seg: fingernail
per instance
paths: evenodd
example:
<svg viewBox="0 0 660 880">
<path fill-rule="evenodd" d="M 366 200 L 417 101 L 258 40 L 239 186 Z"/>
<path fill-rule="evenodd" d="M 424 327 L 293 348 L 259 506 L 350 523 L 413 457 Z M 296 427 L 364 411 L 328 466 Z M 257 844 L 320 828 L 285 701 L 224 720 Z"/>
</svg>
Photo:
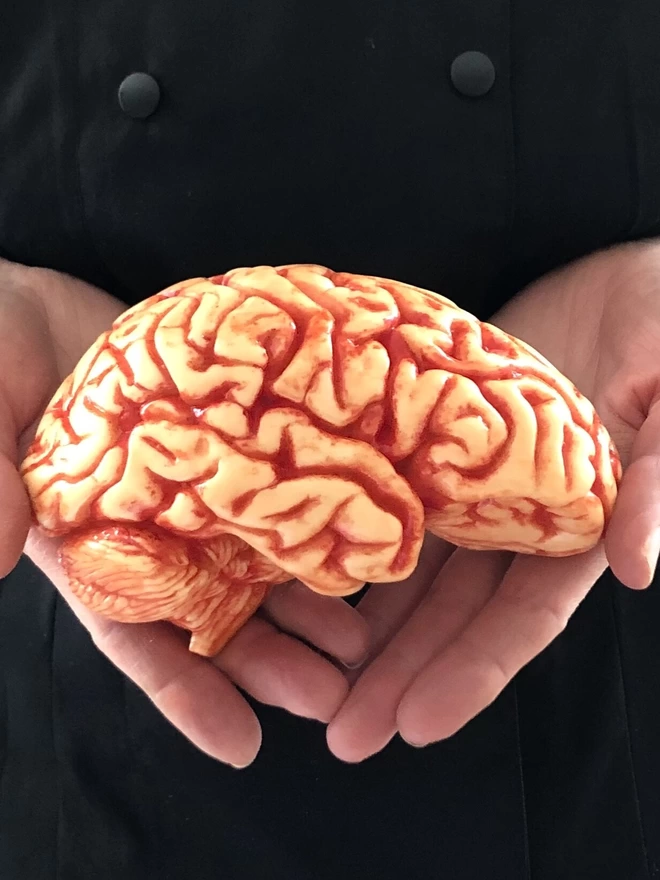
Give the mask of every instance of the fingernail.
<svg viewBox="0 0 660 880">
<path fill-rule="evenodd" d="M 354 670 L 359 668 L 365 664 L 368 659 L 368 655 L 364 655 L 360 660 L 356 661 L 346 662 L 348 661 L 341 661 L 344 667 L 350 670 Z"/>
<path fill-rule="evenodd" d="M 648 538 L 644 549 L 644 553 L 649 569 L 649 582 L 653 578 L 657 565 L 660 552 L 660 529 L 656 529 Z"/>
<path fill-rule="evenodd" d="M 242 764 L 228 761 L 224 761 L 225 764 L 233 769 L 238 770 L 243 770 L 247 768 L 253 764 L 255 758 L 253 758 L 248 760 Z"/>
<path fill-rule="evenodd" d="M 364 661 L 357 662 L 341 662 L 345 669 L 352 670 L 359 669 L 363 665 Z"/>
<path fill-rule="evenodd" d="M 403 736 L 400 736 L 406 744 L 414 748 L 419 749 L 425 748 L 429 743 L 427 742 L 416 742 Z"/>
</svg>

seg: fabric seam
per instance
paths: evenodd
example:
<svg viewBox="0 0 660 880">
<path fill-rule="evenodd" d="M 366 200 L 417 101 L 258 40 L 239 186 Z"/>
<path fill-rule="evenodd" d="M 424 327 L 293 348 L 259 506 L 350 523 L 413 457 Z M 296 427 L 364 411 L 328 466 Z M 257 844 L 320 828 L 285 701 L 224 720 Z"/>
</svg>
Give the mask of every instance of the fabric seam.
<svg viewBox="0 0 660 880">
<path fill-rule="evenodd" d="M 532 880 L 528 821 L 523 759 L 522 750 L 519 706 L 518 689 L 517 680 L 513 680 L 513 692 L 515 716 L 515 728 L 516 746 L 519 768 L 519 774 L 522 814 L 524 847 L 525 869 L 525 876 L 526 880 Z"/>
<path fill-rule="evenodd" d="M 518 204 L 517 169 L 518 145 L 519 139 L 518 135 L 517 116 L 514 110 L 514 97 L 515 93 L 514 82 L 513 23 L 513 8 L 514 0 L 510 0 L 507 4 L 508 25 L 507 36 L 508 74 L 508 84 L 510 127 L 509 169 L 510 177 L 509 190 L 510 188 L 508 227 L 508 260 L 512 259 L 514 249 L 513 245 L 517 220 Z"/>
<path fill-rule="evenodd" d="M 80 152 L 82 131 L 81 108 L 80 70 L 74 64 L 74 59 L 78 58 L 77 48 L 83 43 L 78 28 L 71 28 L 68 41 L 62 31 L 62 23 L 68 19 L 63 12 L 58 15 L 51 2 L 50 7 L 55 33 L 55 43 L 59 46 L 60 57 L 69 61 L 61 63 L 65 66 L 64 77 L 72 99 L 70 124 L 76 135 L 75 144 L 75 153 L 71 158 L 71 165 L 67 166 L 66 175 L 70 180 L 71 186 L 70 194 L 75 202 L 75 216 L 72 220 L 94 259 L 98 270 L 103 273 L 108 284 L 117 285 L 119 280 L 99 249 L 90 224 L 83 187 Z M 79 23 L 81 19 L 80 4 L 79 0 L 70 0 L 70 21 Z"/>
<path fill-rule="evenodd" d="M 629 44 L 629 23 L 626 12 L 626 25 L 624 31 L 624 44 L 622 48 L 623 55 L 622 62 L 625 79 L 625 117 L 628 123 L 627 141 L 629 177 L 631 181 L 631 197 L 630 218 L 628 224 L 627 237 L 633 238 L 639 234 L 642 222 L 641 173 L 640 164 L 639 141 L 636 116 L 632 94 L 633 89 L 631 63 Z"/>
<path fill-rule="evenodd" d="M 621 633 L 621 624 L 615 594 L 611 598 L 614 621 L 615 643 L 617 661 L 625 719 L 625 730 L 627 749 L 631 767 L 632 785 L 641 844 L 644 857 L 644 862 L 646 877 L 650 880 L 651 876 L 650 862 L 639 794 L 635 761 L 635 756 L 632 742 L 628 695 L 624 676 L 623 667 Z"/>
<path fill-rule="evenodd" d="M 55 698 L 54 679 L 56 622 L 58 606 L 58 598 L 53 587 L 53 603 L 52 618 L 50 630 L 50 685 L 51 707 L 51 735 L 53 746 L 55 784 L 57 796 L 57 810 L 54 851 L 54 880 L 60 880 L 60 850 L 62 823 L 62 786 L 55 717 Z"/>
</svg>

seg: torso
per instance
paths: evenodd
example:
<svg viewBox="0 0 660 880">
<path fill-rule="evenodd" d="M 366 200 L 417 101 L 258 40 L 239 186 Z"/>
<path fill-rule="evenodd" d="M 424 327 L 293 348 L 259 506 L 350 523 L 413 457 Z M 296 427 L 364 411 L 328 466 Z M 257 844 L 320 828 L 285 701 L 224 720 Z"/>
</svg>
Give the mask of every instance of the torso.
<svg viewBox="0 0 660 880">
<path fill-rule="evenodd" d="M 341 270 L 390 276 L 436 290 L 485 318 L 522 286 L 558 264 L 616 242 L 660 233 L 660 7 L 654 2 L 437 2 L 258 0 L 209 4 L 26 0 L 3 11 L 6 44 L 1 55 L 0 253 L 10 259 L 69 271 L 132 303 L 177 280 L 259 263 L 317 262 Z M 655 721 L 643 714 L 660 660 L 649 648 L 641 676 L 622 672 L 621 657 L 635 665 L 658 601 L 651 593 L 635 606 L 608 581 L 592 594 L 565 635 L 477 720 L 448 743 L 418 753 L 398 743 L 360 768 L 343 767 L 327 755 L 322 728 L 265 708 L 263 757 L 241 775 L 198 755 L 103 658 L 41 577 L 23 564 L 0 591 L 0 665 L 5 677 L 4 789 L 0 801 L 0 863 L 20 878 L 261 878 L 308 880 L 368 878 L 535 880 L 638 880 L 660 859 L 660 842 L 647 832 L 659 815 L 660 770 L 651 747 Z M 491 58 L 497 77 L 483 97 L 466 97 L 451 83 L 451 62 L 465 50 L 479 50 Z M 117 104 L 118 85 L 134 70 L 153 75 L 161 90 L 159 105 L 146 119 L 131 118 Z M 629 713 L 644 721 L 630 732 Z"/>
</svg>

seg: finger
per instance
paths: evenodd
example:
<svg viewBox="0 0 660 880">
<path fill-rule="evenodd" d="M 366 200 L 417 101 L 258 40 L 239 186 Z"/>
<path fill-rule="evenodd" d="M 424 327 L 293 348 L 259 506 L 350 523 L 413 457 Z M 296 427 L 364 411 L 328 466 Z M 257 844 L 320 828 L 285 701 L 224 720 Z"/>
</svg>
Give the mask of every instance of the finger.
<svg viewBox="0 0 660 880">
<path fill-rule="evenodd" d="M 0 492 L 2 500 L 0 507 L 0 577 L 6 576 L 16 565 L 24 547 L 31 521 L 31 511 L 28 495 L 17 469 L 17 428 L 14 415 L 11 408 L 6 402 L 4 396 L 0 396 Z"/>
<path fill-rule="evenodd" d="M 261 735 L 259 723 L 250 706 L 221 671 L 205 659 L 188 651 L 185 638 L 166 624 L 121 624 L 91 612 L 70 591 L 57 561 L 56 544 L 33 532 L 28 541 L 28 554 L 59 589 L 63 597 L 89 632 L 96 645 L 114 665 L 140 687 L 169 721 L 197 747 L 214 758 L 237 767 L 245 767 L 253 761 L 260 749 Z"/>
<path fill-rule="evenodd" d="M 369 647 L 369 630 L 366 622 L 358 611 L 340 598 L 319 595 L 298 581 L 292 581 L 273 588 L 261 611 L 281 629 L 306 641 L 345 664 L 351 666 L 361 664 L 366 657 Z"/>
<path fill-rule="evenodd" d="M 394 634 L 398 632 L 428 591 L 443 566 L 454 551 L 455 547 L 427 532 L 416 568 L 412 576 L 402 582 L 390 584 L 374 584 L 357 606 L 359 613 L 366 622 L 370 633 L 369 659 L 373 661 Z M 358 671 L 349 676 L 349 681 L 359 675 Z"/>
<path fill-rule="evenodd" d="M 265 620 L 253 617 L 212 662 L 224 672 L 240 687 L 261 702 L 283 708 L 296 715 L 326 722 L 335 714 L 344 700 L 348 691 L 348 683 L 342 673 L 329 661 L 301 642 L 281 632 Z"/>
<path fill-rule="evenodd" d="M 6 576 L 16 565 L 24 547 L 30 525 L 31 512 L 27 493 L 18 473 L 10 460 L 0 453 L 0 482 L 2 501 L 0 508 L 0 577 Z"/>
<path fill-rule="evenodd" d="M 605 540 L 608 560 L 614 574 L 625 585 L 634 589 L 642 589 L 648 587 L 652 580 L 660 551 L 660 401 L 651 408 L 636 438 L 632 451 L 632 460 L 624 475 Z"/>
<path fill-rule="evenodd" d="M 281 633 L 266 621 L 255 618 L 244 627 L 212 662 L 200 657 L 203 668 L 214 667 L 215 674 L 231 691 L 234 696 L 231 706 L 236 706 L 236 697 L 252 715 L 248 705 L 221 673 L 225 673 L 238 686 L 262 702 L 280 707 L 300 716 L 326 721 L 333 716 L 347 695 L 348 684 L 339 670 L 328 661 L 300 642 Z M 113 645 L 100 644 L 97 632 L 114 623 L 92 612 L 72 595 L 56 557 L 55 543 L 34 532 L 30 539 L 30 553 L 53 581 L 98 645 L 120 669 L 133 678 L 133 667 L 127 668 L 122 658 L 109 653 Z M 174 716 L 156 700 L 142 680 L 134 679 L 148 694 L 169 720 L 191 739 L 190 724 L 197 723 L 196 716 L 203 715 L 210 697 L 205 695 L 203 701 L 187 705 L 190 717 Z M 166 625 L 116 624 L 126 636 L 131 636 L 135 627 L 156 626 L 168 633 L 168 645 L 175 639 L 178 652 L 188 655 L 187 638 Z M 249 739 L 248 745 L 255 746 L 254 755 L 258 751 L 259 743 Z M 166 664 L 167 658 L 160 655 L 153 661 Z M 113 629 L 112 638 L 119 640 L 121 635 Z M 223 701 L 216 697 L 221 709 Z"/>
<path fill-rule="evenodd" d="M 483 609 L 463 631 L 425 667 L 402 699 L 397 712 L 398 729 L 405 740 L 418 746 L 450 736 L 491 703 L 520 669 L 543 650 L 564 628 L 568 620 L 606 567 L 603 547 L 599 546 L 586 554 L 560 559 L 517 556 L 499 588 Z"/>
<path fill-rule="evenodd" d="M 168 624 L 120 624 L 113 621 L 97 622 L 87 627 L 95 644 L 117 668 L 141 688 L 167 720 L 202 751 L 219 760 L 238 768 L 247 767 L 255 758 L 261 746 L 261 729 L 256 716 L 246 701 L 222 672 L 207 660 L 190 652 L 184 639 Z"/>
<path fill-rule="evenodd" d="M 465 550 L 456 550 L 443 568 L 427 596 L 400 631 L 359 678 L 348 698 L 328 728 L 327 737 L 330 750 L 340 759 L 351 762 L 360 761 L 382 749 L 397 731 L 396 711 L 403 695 L 419 673 L 437 652 L 460 632 L 488 600 L 500 582 L 510 560 L 506 554 L 487 552 L 476 553 Z"/>
</svg>

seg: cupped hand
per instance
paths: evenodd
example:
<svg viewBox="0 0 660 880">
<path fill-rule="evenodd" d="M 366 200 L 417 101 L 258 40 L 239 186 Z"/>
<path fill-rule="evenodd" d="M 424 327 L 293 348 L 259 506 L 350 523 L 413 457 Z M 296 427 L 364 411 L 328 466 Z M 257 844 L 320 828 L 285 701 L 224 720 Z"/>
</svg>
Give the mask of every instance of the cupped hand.
<svg viewBox="0 0 660 880">
<path fill-rule="evenodd" d="M 492 702 L 518 671 L 556 638 L 609 563 L 617 577 L 631 589 L 646 588 L 652 579 L 660 548 L 660 245 L 654 241 L 617 247 L 572 264 L 532 285 L 493 318 L 493 323 L 531 344 L 567 375 L 594 404 L 620 452 L 625 472 L 605 541 L 588 553 L 561 559 L 461 550 L 429 537 L 422 564 L 406 584 L 372 589 L 358 607 L 375 632 L 371 663 L 358 674 L 349 697 L 328 728 L 328 744 L 335 755 L 346 761 L 360 761 L 381 750 L 397 732 L 409 743 L 422 746 L 451 736 Z"/>
<path fill-rule="evenodd" d="M 260 748 L 261 734 L 258 719 L 238 688 L 260 700 L 305 717 L 328 722 L 347 694 L 347 680 L 330 658 L 352 665 L 362 660 L 367 646 L 367 626 L 359 614 L 342 600 L 319 596 L 295 582 L 275 587 L 263 607 L 219 655 L 210 661 L 188 652 L 185 634 L 166 624 L 121 624 L 92 613 L 70 593 L 57 557 L 57 543 L 31 528 L 29 501 L 17 469 L 42 412 L 54 391 L 92 342 L 125 308 L 124 304 L 84 282 L 56 272 L 0 261 L 0 495 L 0 576 L 6 575 L 15 565 L 23 549 L 50 578 L 103 653 L 149 696 L 162 713 L 194 744 L 213 757 L 237 767 L 251 763 Z"/>
</svg>

